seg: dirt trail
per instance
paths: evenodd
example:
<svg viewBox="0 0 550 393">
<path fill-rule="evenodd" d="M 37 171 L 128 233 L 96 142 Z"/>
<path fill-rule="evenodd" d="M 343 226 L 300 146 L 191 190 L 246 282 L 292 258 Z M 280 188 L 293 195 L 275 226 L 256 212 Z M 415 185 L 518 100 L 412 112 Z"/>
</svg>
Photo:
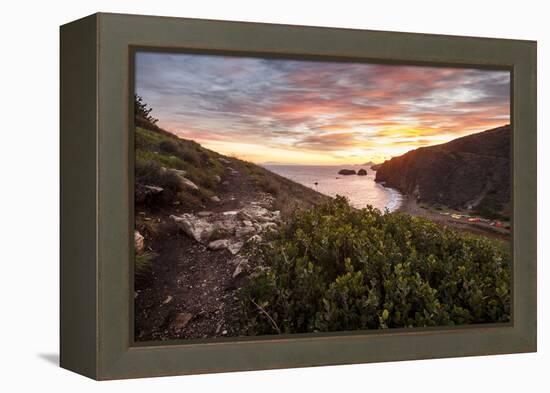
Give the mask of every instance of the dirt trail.
<svg viewBox="0 0 550 393">
<path fill-rule="evenodd" d="M 146 282 L 137 282 L 135 289 L 135 341 L 144 341 L 189 338 L 200 338 L 235 335 L 235 328 L 238 304 L 235 295 L 236 290 L 242 283 L 242 278 L 234 279 L 232 276 L 236 266 L 229 262 L 233 257 L 227 249 L 216 251 L 209 250 L 203 245 L 178 231 L 168 217 L 173 214 L 189 213 L 189 210 L 176 206 L 153 212 L 146 212 L 147 217 L 158 223 L 162 237 L 150 241 L 149 248 L 159 255 L 154 261 L 151 273 Z M 237 210 L 259 200 L 261 193 L 248 176 L 241 172 L 245 169 L 228 167 L 217 192 L 221 202 L 209 202 L 202 211 L 221 212 Z"/>
<path fill-rule="evenodd" d="M 506 241 L 510 241 L 511 235 L 509 229 L 503 228 L 498 228 L 482 222 L 468 222 L 463 218 L 458 220 L 452 217 L 451 213 L 444 215 L 426 208 L 421 207 L 416 201 L 409 197 L 404 197 L 402 204 L 398 210 L 399 211 L 415 216 L 423 217 L 432 221 L 452 227 L 464 231 L 479 235 L 483 235 L 494 238 Z M 455 212 L 460 214 L 461 212 Z"/>
</svg>

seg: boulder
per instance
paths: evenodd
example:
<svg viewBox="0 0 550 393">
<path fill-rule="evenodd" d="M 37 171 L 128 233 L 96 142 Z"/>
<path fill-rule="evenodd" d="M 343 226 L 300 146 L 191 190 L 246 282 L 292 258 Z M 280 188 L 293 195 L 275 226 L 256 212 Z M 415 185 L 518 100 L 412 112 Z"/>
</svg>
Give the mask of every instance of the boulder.
<svg viewBox="0 0 550 393">
<path fill-rule="evenodd" d="M 356 171 L 355 170 L 347 169 L 340 169 L 342 170 L 338 171 L 338 174 L 343 175 L 355 175 L 356 173 Z"/>
<path fill-rule="evenodd" d="M 367 175 L 367 171 L 365 169 L 361 168 L 357 173 L 357 175 L 361 176 L 365 176 Z"/>
<path fill-rule="evenodd" d="M 236 228 L 235 233 L 236 237 L 239 238 L 247 238 L 253 235 L 256 231 L 254 227 L 250 226 L 243 226 L 245 227 L 240 227 Z"/>
<path fill-rule="evenodd" d="M 181 177 L 185 177 L 187 174 L 188 173 L 184 170 L 172 169 L 170 169 L 170 171 L 176 174 Z"/>
<path fill-rule="evenodd" d="M 187 178 L 186 179 L 187 172 L 183 170 L 181 170 L 170 168 L 162 167 L 161 170 L 163 172 L 170 172 L 176 174 L 180 180 L 180 184 L 182 188 L 186 188 L 190 189 L 197 190 L 199 189 L 197 185 Z"/>
<path fill-rule="evenodd" d="M 210 197 L 210 199 L 212 202 L 219 203 L 221 202 L 221 199 L 217 196 L 214 196 Z"/>
<path fill-rule="evenodd" d="M 135 245 L 135 250 L 136 254 L 140 254 L 143 252 L 144 248 L 144 236 L 139 233 L 141 232 L 135 231 L 134 235 Z"/>
<path fill-rule="evenodd" d="M 244 220 L 254 221 L 258 222 L 259 221 L 264 222 L 273 220 L 273 212 L 271 212 L 262 206 L 250 204 L 239 211 L 239 217 Z"/>
<path fill-rule="evenodd" d="M 201 243 L 207 243 L 216 228 L 213 224 L 207 221 L 206 219 L 197 217 L 192 214 L 186 213 L 180 216 L 171 215 L 169 218 L 175 222 L 178 226 L 181 229 L 190 237 Z"/>
<path fill-rule="evenodd" d="M 197 216 L 202 217 L 208 217 L 214 214 L 213 212 L 209 211 L 201 211 L 197 213 Z"/>
<path fill-rule="evenodd" d="M 182 176 L 179 176 L 180 180 L 180 184 L 181 184 L 183 188 L 186 188 L 194 190 L 198 190 L 199 188 L 197 185 L 190 180 Z"/>
<path fill-rule="evenodd" d="M 238 241 L 240 242 L 234 242 L 229 244 L 227 248 L 231 253 L 231 254 L 235 255 L 239 253 L 242 248 L 244 244 L 245 243 Z"/>
<path fill-rule="evenodd" d="M 221 250 L 228 248 L 229 244 L 229 240 L 225 239 L 218 239 L 220 240 L 215 240 L 209 243 L 207 247 L 208 249 L 216 251 Z"/>
<path fill-rule="evenodd" d="M 213 177 L 215 182 L 220 183 L 221 181 L 221 177 L 218 175 L 214 175 Z"/>
</svg>

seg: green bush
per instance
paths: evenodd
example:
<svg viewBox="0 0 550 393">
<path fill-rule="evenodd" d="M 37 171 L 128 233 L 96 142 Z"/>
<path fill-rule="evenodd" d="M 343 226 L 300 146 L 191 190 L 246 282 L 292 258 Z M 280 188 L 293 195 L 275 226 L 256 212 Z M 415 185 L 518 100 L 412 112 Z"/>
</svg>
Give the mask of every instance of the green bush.
<svg viewBox="0 0 550 393">
<path fill-rule="evenodd" d="M 139 255 L 135 255 L 134 272 L 137 277 L 141 277 L 149 272 L 152 267 L 153 260 L 159 255 L 152 252 L 145 252 Z"/>
<path fill-rule="evenodd" d="M 182 158 L 183 154 L 182 150 L 180 146 L 176 141 L 170 140 L 164 140 L 159 143 L 159 148 L 161 152 L 166 153 Z"/>
<path fill-rule="evenodd" d="M 242 329 L 248 334 L 292 333 L 451 325 L 473 323 L 506 322 L 510 320 L 510 250 L 507 244 L 460 232 L 424 219 L 400 213 L 383 213 L 370 207 L 360 210 L 353 209 L 342 196 L 308 211 L 299 211 L 292 216 L 270 244 L 257 248 L 252 259 L 262 266 L 240 292 Z"/>
<path fill-rule="evenodd" d="M 181 179 L 173 172 L 165 170 L 156 162 L 151 160 L 149 161 L 144 161 L 136 160 L 135 165 L 135 175 L 136 183 L 161 187 L 175 193 L 179 192 L 181 189 Z"/>
</svg>

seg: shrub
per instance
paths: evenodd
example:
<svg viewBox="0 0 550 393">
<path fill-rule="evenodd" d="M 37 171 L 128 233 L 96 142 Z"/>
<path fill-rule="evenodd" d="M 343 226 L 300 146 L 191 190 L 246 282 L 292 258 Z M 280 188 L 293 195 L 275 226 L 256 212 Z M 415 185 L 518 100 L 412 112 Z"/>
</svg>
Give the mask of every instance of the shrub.
<svg viewBox="0 0 550 393">
<path fill-rule="evenodd" d="M 137 277 L 142 277 L 146 275 L 151 269 L 153 261 L 158 255 L 152 252 L 145 252 L 142 254 L 135 256 L 134 268 L 134 272 Z"/>
<path fill-rule="evenodd" d="M 240 292 L 242 329 L 249 334 L 291 333 L 450 325 L 469 323 L 506 322 L 510 320 L 510 251 L 507 245 L 485 238 L 459 232 L 424 219 L 400 213 L 383 213 L 371 207 L 360 210 L 353 209 L 342 196 L 312 209 L 295 213 L 270 244 L 256 248 L 252 259 L 267 268 L 258 271 Z"/>
<path fill-rule="evenodd" d="M 177 156 L 177 157 L 182 158 L 183 158 L 183 154 L 182 150 L 180 146 L 176 141 L 170 140 L 164 140 L 159 143 L 159 148 L 161 152 L 166 153 Z"/>
<path fill-rule="evenodd" d="M 142 119 L 148 123 L 153 127 L 159 120 L 155 118 L 150 114 L 153 109 L 149 107 L 147 103 L 144 102 L 141 96 L 134 94 L 134 114 L 136 118 Z"/>
<path fill-rule="evenodd" d="M 135 173 L 136 183 L 158 186 L 175 193 L 181 190 L 181 181 L 177 174 L 171 171 L 163 170 L 161 166 L 154 161 L 144 161 L 136 160 L 135 165 Z"/>
</svg>

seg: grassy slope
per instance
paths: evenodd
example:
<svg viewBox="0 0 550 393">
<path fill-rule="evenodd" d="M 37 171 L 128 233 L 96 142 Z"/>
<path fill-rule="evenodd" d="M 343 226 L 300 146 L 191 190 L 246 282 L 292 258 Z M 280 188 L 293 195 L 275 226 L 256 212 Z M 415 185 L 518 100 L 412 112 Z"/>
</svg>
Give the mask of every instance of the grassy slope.
<svg viewBox="0 0 550 393">
<path fill-rule="evenodd" d="M 308 188 L 273 173 L 257 165 L 231 157 L 227 157 L 205 148 L 193 141 L 179 138 L 165 131 L 138 127 L 135 135 L 136 157 L 135 161 L 136 173 L 136 183 L 159 186 L 169 190 L 168 202 L 178 201 L 191 210 L 202 208 L 211 196 L 215 195 L 218 184 L 216 180 L 217 176 L 223 177 L 226 167 L 220 159 L 228 161 L 227 165 L 251 177 L 259 190 L 272 194 L 276 198 L 275 207 L 282 211 L 283 215 L 297 208 L 307 208 L 328 198 Z M 199 190 L 180 189 L 172 175 L 162 174 L 161 167 L 172 169 L 183 170 L 187 173 L 186 177 L 198 186 Z"/>
<path fill-rule="evenodd" d="M 173 214 L 172 210 L 175 205 L 182 207 L 185 212 L 194 212 L 202 210 L 213 203 L 209 199 L 215 195 L 219 195 L 219 180 L 230 167 L 250 177 L 256 186 L 256 192 L 262 191 L 275 196 L 274 208 L 281 211 L 282 216 L 286 217 L 295 210 L 309 208 L 330 198 L 273 173 L 252 163 L 219 154 L 203 147 L 194 141 L 179 138 L 172 134 L 156 127 L 137 127 L 135 135 L 135 185 L 159 186 L 163 188 L 162 198 L 157 199 L 154 203 L 138 204 L 138 210 L 146 215 L 136 214 L 136 228 L 148 238 L 164 236 L 158 229 L 156 223 L 146 218 L 152 210 L 163 210 L 163 215 Z M 145 252 L 145 254 L 136 256 L 135 270 L 138 275 L 147 273 L 155 256 Z M 182 187 L 180 180 L 175 173 L 164 170 L 164 168 L 186 171 L 185 177 L 197 185 L 198 190 Z"/>
</svg>

